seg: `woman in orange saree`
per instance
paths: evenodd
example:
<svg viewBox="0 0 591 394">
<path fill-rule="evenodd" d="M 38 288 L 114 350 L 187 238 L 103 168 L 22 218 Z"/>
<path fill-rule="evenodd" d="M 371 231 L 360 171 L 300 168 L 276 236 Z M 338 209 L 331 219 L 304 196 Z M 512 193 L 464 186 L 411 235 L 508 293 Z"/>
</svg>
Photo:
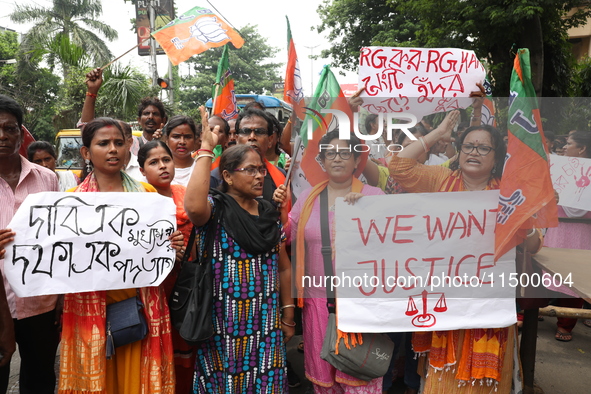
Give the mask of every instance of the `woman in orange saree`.
<svg viewBox="0 0 591 394">
<path fill-rule="evenodd" d="M 193 226 L 184 209 L 184 200 L 186 192 L 186 187 L 179 184 L 170 184 L 175 177 L 175 171 L 173 155 L 168 145 L 159 140 L 153 140 L 143 145 L 138 152 L 138 163 L 140 167 L 140 171 L 150 185 L 154 187 L 158 193 L 166 197 L 172 198 L 176 206 L 176 213 L 177 227 L 184 235 L 184 244 L 182 249 L 178 251 L 176 261 L 171 273 L 166 278 L 161 285 L 168 300 L 169 299 L 180 270 L 180 266 Z M 173 327 L 171 331 L 174 351 L 176 383 L 176 393 L 184 394 L 192 392 L 195 356 L 195 347 L 188 344 Z"/>
<path fill-rule="evenodd" d="M 146 287 L 137 289 L 128 289 L 66 294 L 64 303 L 63 326 L 61 348 L 59 394 L 103 393 L 107 394 L 174 393 L 175 387 L 171 330 L 168 307 L 163 291 L 158 287 Z M 82 135 L 83 145 L 81 151 L 83 158 L 95 168 L 79 186 L 70 191 L 79 192 L 155 192 L 153 186 L 135 181 L 121 170 L 128 146 L 118 121 L 108 118 L 98 118 L 85 125 Z M 148 327 L 148 334 L 143 340 L 119 347 L 111 360 L 106 359 L 106 305 L 132 297 L 138 294 L 145 307 L 144 311 Z M 182 248 L 183 238 L 178 230 L 170 236 L 174 249 Z"/>
<path fill-rule="evenodd" d="M 514 375 L 515 345 L 516 330 L 513 326 L 503 328 L 424 332 L 414 332 L 413 337 L 413 348 L 416 353 L 428 356 L 428 371 L 423 393 L 489 393 L 492 389 L 499 393 L 510 393 Z M 506 150 L 501 134 L 495 128 L 485 125 L 469 127 L 457 141 L 459 153 L 448 169 L 442 166 L 426 166 L 418 163 L 416 159 L 442 138 L 448 140 L 459 113 L 452 110 L 438 128 L 411 144 L 391 160 L 389 167 L 391 177 L 406 191 L 415 193 L 493 190 L 499 188 Z M 537 229 L 528 239 L 528 250 L 530 241 L 534 250 L 541 245 L 540 235 Z"/>
</svg>

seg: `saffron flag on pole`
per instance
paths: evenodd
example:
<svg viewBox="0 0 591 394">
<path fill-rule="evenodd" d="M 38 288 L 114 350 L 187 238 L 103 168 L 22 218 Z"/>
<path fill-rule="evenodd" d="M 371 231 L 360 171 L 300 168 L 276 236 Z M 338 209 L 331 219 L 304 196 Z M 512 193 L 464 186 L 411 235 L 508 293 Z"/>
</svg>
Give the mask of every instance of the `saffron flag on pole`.
<svg viewBox="0 0 591 394">
<path fill-rule="evenodd" d="M 301 78 L 301 72 L 293 39 L 291 33 L 290 25 L 288 17 L 286 15 L 287 25 L 288 57 L 284 86 L 284 101 L 292 105 L 294 111 L 299 119 L 303 120 L 305 115 L 303 108 L 305 104 L 304 100 L 304 96 Z"/>
<path fill-rule="evenodd" d="M 222 54 L 222 56 L 218 65 L 216 80 L 212 90 L 213 103 L 212 114 L 220 116 L 226 120 L 232 119 L 238 117 L 238 108 L 236 103 L 234 81 L 229 65 L 229 54 L 228 45 L 225 45 Z"/>
<path fill-rule="evenodd" d="M 527 229 L 553 227 L 558 225 L 556 201 L 549 170 L 548 154 L 543 133 L 541 120 L 534 88 L 532 83 L 529 53 L 529 49 L 519 49 L 514 61 L 514 66 L 511 78 L 508 120 L 508 140 L 507 155 L 501 183 L 495 238 L 495 261 L 507 251 L 523 241 L 526 237 Z"/>
<path fill-rule="evenodd" d="M 353 114 L 347 100 L 342 91 L 334 75 L 328 66 L 324 66 L 317 87 L 309 105 L 305 109 L 307 113 L 300 131 L 301 140 L 305 148 L 301 163 L 301 167 L 309 184 L 313 186 L 326 179 L 327 175 L 317 159 L 319 151 L 319 142 L 323 135 L 336 127 L 337 120 L 335 115 L 328 113 L 322 113 L 323 109 L 338 110 L 344 113 L 349 119 L 349 125 L 339 125 L 339 128 L 347 127 L 352 131 L 350 128 L 353 121 Z M 355 174 L 357 177 L 361 174 L 367 160 L 368 152 L 362 153 L 362 160 Z"/>
<path fill-rule="evenodd" d="M 222 19 L 207 8 L 199 7 L 194 7 L 152 34 L 166 53 L 173 65 L 177 65 L 195 55 L 203 52 L 210 48 L 223 46 L 230 41 L 237 48 L 243 47 L 244 41 L 241 36 Z"/>
</svg>

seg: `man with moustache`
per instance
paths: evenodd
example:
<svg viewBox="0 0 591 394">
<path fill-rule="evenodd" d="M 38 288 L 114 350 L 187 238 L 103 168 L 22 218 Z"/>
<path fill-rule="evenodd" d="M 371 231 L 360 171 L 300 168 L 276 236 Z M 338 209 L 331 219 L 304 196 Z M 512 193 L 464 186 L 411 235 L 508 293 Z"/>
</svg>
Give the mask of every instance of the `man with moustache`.
<svg viewBox="0 0 591 394">
<path fill-rule="evenodd" d="M 14 351 L 14 339 L 18 344 L 21 358 L 19 384 L 20 393 L 41 394 L 53 394 L 56 382 L 54 367 L 59 338 L 58 328 L 61 316 L 62 297 L 57 295 L 47 295 L 32 297 L 17 297 L 4 276 L 4 260 L 5 248 L 15 235 L 7 226 L 27 195 L 39 192 L 52 191 L 59 191 L 57 176 L 54 172 L 46 168 L 30 162 L 19 154 L 19 149 L 24 140 L 23 117 L 23 109 L 15 100 L 0 94 L 0 266 L 2 270 L 3 282 L 0 288 L 0 393 L 5 393 L 9 382 L 11 356 Z"/>
<path fill-rule="evenodd" d="M 142 137 L 134 137 L 130 150 L 136 156 L 141 146 L 147 142 L 152 140 L 155 132 L 163 127 L 168 120 L 163 103 L 156 97 L 147 97 L 142 99 L 138 107 L 138 121 L 143 131 Z"/>
<path fill-rule="evenodd" d="M 272 142 L 270 137 L 273 133 L 273 121 L 267 113 L 259 109 L 251 108 L 241 112 L 236 121 L 236 144 L 246 144 L 251 146 L 255 149 L 265 158 L 267 150 L 272 148 L 271 146 Z M 285 182 L 285 172 L 265 159 L 264 162 L 268 172 L 264 179 L 263 190 L 263 198 L 268 201 L 272 202 L 273 193 L 277 187 Z M 212 176 L 221 181 L 220 176 L 219 169 L 217 168 L 211 172 Z"/>
</svg>

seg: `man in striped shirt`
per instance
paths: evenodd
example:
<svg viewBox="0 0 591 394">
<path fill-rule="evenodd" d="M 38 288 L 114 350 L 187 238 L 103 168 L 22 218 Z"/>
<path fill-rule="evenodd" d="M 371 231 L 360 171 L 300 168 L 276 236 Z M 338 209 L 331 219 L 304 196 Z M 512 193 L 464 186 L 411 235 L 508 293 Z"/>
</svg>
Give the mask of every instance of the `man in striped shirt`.
<svg viewBox="0 0 591 394">
<path fill-rule="evenodd" d="M 18 154 L 25 134 L 22 127 L 23 111 L 20 105 L 10 97 L 0 95 L 0 266 L 3 276 L 3 286 L 0 286 L 0 318 L 9 317 L 0 321 L 0 393 L 6 393 L 10 370 L 10 359 L 14 349 L 14 339 L 18 343 L 21 362 L 19 386 L 21 393 L 54 394 L 56 379 L 54 369 L 56 351 L 59 343 L 58 325 L 61 308 L 57 308 L 59 295 L 50 295 L 20 298 L 14 294 L 4 275 L 4 257 L 6 244 L 11 241 L 14 233 L 6 228 L 27 195 L 47 191 L 59 191 L 57 176 L 53 171 L 30 162 Z"/>
</svg>

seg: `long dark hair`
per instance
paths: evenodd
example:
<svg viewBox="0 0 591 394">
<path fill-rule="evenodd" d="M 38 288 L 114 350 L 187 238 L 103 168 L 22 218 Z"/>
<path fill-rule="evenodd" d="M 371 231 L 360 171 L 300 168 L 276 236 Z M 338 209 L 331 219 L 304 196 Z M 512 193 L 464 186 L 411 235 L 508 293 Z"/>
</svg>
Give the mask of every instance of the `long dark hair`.
<svg viewBox="0 0 591 394">
<path fill-rule="evenodd" d="M 120 132 L 124 141 L 126 140 L 126 138 L 119 121 L 109 117 L 100 117 L 92 120 L 85 125 L 82 130 L 82 140 L 83 144 L 86 148 L 90 148 L 91 143 L 97 131 L 102 128 L 112 126 L 116 127 Z"/>
<path fill-rule="evenodd" d="M 456 142 L 458 149 L 458 154 L 455 160 L 450 163 L 449 168 L 453 170 L 459 169 L 459 159 L 461 151 L 461 146 L 469 133 L 473 131 L 480 130 L 488 132 L 491 137 L 492 146 L 494 150 L 494 157 L 495 163 L 493 167 L 491 175 L 495 178 L 500 179 L 502 175 L 503 171 L 506 154 L 506 147 L 501 134 L 495 127 L 488 125 L 481 125 L 477 126 L 471 126 L 464 131 Z"/>
<path fill-rule="evenodd" d="M 171 151 L 167 144 L 162 141 L 158 140 L 153 140 L 146 143 L 139 149 L 137 158 L 139 166 L 142 168 L 144 168 L 145 161 L 147 160 L 150 151 L 158 147 L 163 147 L 172 159 L 173 156 Z"/>
<path fill-rule="evenodd" d="M 177 127 L 184 124 L 188 125 L 193 133 L 195 138 L 198 138 L 196 126 L 194 120 L 190 117 L 182 115 L 176 115 L 171 118 L 165 125 L 162 130 L 162 134 L 167 137 L 168 137 L 172 130 Z"/>
<path fill-rule="evenodd" d="M 218 189 L 225 193 L 228 191 L 228 185 L 223 176 L 223 171 L 225 170 L 231 173 L 243 163 L 246 156 L 249 152 L 255 152 L 260 158 L 264 164 L 264 160 L 260 153 L 249 145 L 240 145 L 240 144 L 231 147 L 223 151 L 223 153 L 220 158 L 219 168 L 219 172 L 222 182 Z"/>
<path fill-rule="evenodd" d="M 49 142 L 43 141 L 37 141 L 32 143 L 28 146 L 27 151 L 29 161 L 32 161 L 33 157 L 35 154 L 37 150 L 45 151 L 46 152 L 51 155 L 54 159 L 58 159 L 54 148 Z"/>
</svg>

